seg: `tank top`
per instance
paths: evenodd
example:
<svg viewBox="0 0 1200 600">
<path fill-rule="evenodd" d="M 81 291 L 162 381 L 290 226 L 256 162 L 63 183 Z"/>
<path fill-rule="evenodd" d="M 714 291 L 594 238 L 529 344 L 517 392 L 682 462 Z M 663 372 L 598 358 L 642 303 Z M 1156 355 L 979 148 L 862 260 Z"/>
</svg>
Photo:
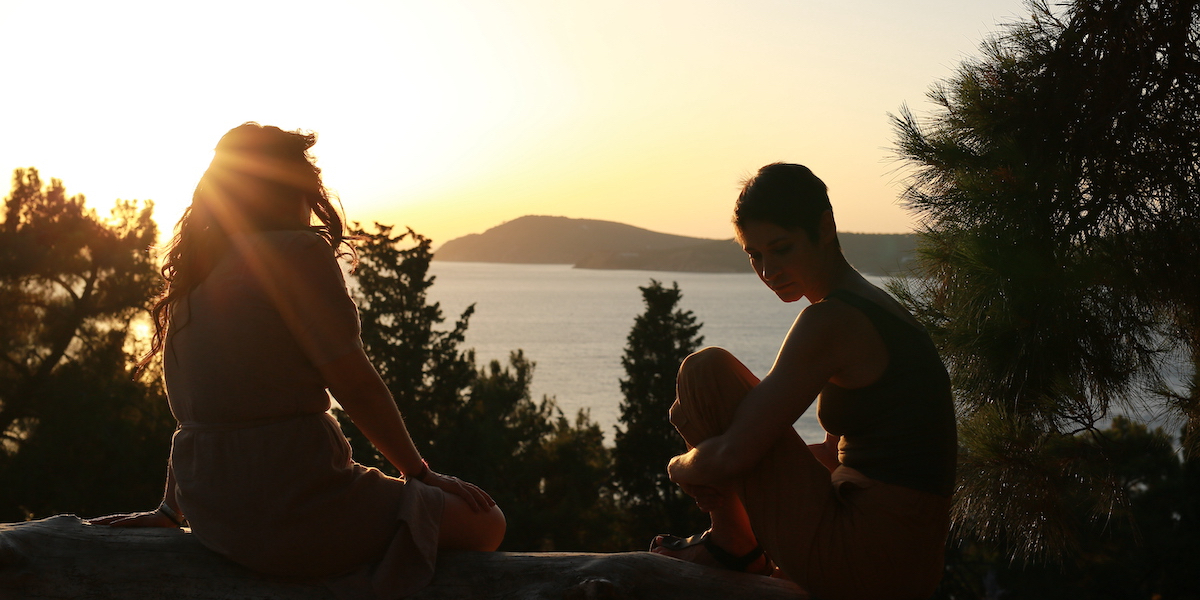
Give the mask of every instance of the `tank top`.
<svg viewBox="0 0 1200 600">
<path fill-rule="evenodd" d="M 857 389 L 848 389 L 829 383 L 823 389 L 819 398 L 817 416 L 825 430 L 840 437 L 839 462 L 875 480 L 948 497 L 954 491 L 957 442 L 955 416 L 949 376 L 928 334 L 922 329 L 857 294 L 839 288 L 828 295 L 857 309 L 867 317 L 883 340 L 889 359 L 884 373 L 873 384 Z"/>
</svg>

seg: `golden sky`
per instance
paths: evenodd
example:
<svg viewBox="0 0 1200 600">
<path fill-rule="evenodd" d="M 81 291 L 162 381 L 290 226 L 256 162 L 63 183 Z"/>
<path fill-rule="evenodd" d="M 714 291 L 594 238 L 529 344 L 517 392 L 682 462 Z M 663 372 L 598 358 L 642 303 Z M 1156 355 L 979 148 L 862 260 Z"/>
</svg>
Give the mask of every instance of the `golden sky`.
<svg viewBox="0 0 1200 600">
<path fill-rule="evenodd" d="M 208 0 L 204 2 L 1 0 L 0 171 L 32 165 L 105 210 L 117 199 L 153 199 L 165 229 L 178 218 L 220 135 L 246 120 L 318 132 L 317 160 L 351 220 L 407 225 L 441 243 L 530 213 L 611 220 L 669 233 L 718 238 L 730 237 L 729 212 L 740 181 L 764 164 L 780 160 L 807 164 L 828 183 L 841 231 L 908 232 L 914 222 L 896 202 L 904 170 L 889 155 L 894 135 L 887 117 L 907 102 L 918 114 L 930 110 L 924 93 L 976 50 L 985 36 L 1026 13 L 1021 0 L 726 0 L 580 2 L 572 0 L 305 1 Z"/>
</svg>

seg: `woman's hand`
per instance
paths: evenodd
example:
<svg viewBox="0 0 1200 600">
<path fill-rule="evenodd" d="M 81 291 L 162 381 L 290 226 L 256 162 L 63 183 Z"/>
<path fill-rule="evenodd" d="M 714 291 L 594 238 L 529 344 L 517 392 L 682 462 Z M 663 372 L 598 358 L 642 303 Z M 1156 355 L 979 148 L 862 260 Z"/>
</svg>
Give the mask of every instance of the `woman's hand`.
<svg viewBox="0 0 1200 600">
<path fill-rule="evenodd" d="M 83 521 L 90 525 L 106 525 L 116 527 L 155 527 L 176 528 L 180 526 L 159 510 L 136 513 L 116 514 Z"/>
<path fill-rule="evenodd" d="M 483 512 L 496 505 L 495 501 L 479 487 L 475 485 L 452 476 L 442 475 L 431 470 L 421 479 L 422 483 L 432 486 L 459 497 L 465 500 L 473 512 Z"/>
<path fill-rule="evenodd" d="M 728 436 L 720 435 L 709 438 L 685 453 L 672 458 L 668 464 L 667 471 L 670 480 L 681 485 L 696 485 L 721 486 L 754 465 L 742 459 L 739 453 L 730 450 Z"/>
</svg>

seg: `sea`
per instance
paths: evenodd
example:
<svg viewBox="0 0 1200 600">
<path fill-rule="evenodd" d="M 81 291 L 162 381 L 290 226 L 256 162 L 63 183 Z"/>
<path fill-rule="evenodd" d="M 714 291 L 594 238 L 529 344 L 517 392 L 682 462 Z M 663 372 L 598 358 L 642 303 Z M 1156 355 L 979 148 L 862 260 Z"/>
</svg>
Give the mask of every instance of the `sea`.
<svg viewBox="0 0 1200 600">
<path fill-rule="evenodd" d="M 682 294 L 679 309 L 691 312 L 702 326 L 703 345 L 725 347 L 761 378 L 769 371 L 787 331 L 807 302 L 783 303 L 748 268 L 746 273 L 701 273 L 576 269 L 569 265 L 554 265 L 448 262 L 434 260 L 429 267 L 434 280 L 427 299 L 440 304 L 448 328 L 469 305 L 475 305 L 462 349 L 474 348 L 479 367 L 495 359 L 506 365 L 510 353 L 519 349 L 536 364 L 530 389 L 535 402 L 550 396 L 571 421 L 579 410 L 586 410 L 604 432 L 606 443 L 612 444 L 619 420 L 622 395 L 619 382 L 625 375 L 621 360 L 631 327 L 645 308 L 639 287 L 657 280 L 668 286 L 677 283 Z M 1149 401 L 1139 406 L 1114 407 L 1114 411 L 1176 434 L 1181 423 L 1176 417 L 1162 412 L 1162 403 Z M 820 441 L 825 435 L 815 417 L 815 404 L 794 425 L 806 441 Z M 1178 359 L 1167 383 L 1182 390 L 1188 371 Z M 867 276 L 872 283 L 883 286 L 888 278 Z"/>
<path fill-rule="evenodd" d="M 619 382 L 626 375 L 620 361 L 634 320 L 645 308 L 640 288 L 656 280 L 669 287 L 677 283 L 682 295 L 678 308 L 692 313 L 701 325 L 704 346 L 720 346 L 732 352 L 761 379 L 770 369 L 785 335 L 806 302 L 783 303 L 748 268 L 746 273 L 698 273 L 576 269 L 569 265 L 553 265 L 447 262 L 433 260 L 429 271 L 435 278 L 427 299 L 440 304 L 448 327 L 468 306 L 475 304 L 463 348 L 474 348 L 480 367 L 495 359 L 506 365 L 511 352 L 519 349 L 536 364 L 530 390 L 535 401 L 550 396 L 570 420 L 583 408 L 604 432 L 606 443 L 612 443 L 614 428 L 618 426 L 622 396 Z M 805 440 L 820 441 L 824 435 L 811 408 L 795 425 Z"/>
</svg>

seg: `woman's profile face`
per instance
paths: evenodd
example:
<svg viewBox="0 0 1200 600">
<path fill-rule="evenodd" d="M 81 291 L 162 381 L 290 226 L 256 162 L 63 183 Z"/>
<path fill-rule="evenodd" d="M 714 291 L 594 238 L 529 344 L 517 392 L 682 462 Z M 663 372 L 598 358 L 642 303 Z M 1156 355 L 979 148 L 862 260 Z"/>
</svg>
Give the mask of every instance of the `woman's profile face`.
<svg viewBox="0 0 1200 600">
<path fill-rule="evenodd" d="M 784 302 L 794 302 L 806 296 L 812 289 L 814 280 L 820 273 L 820 249 L 802 229 L 791 230 L 763 221 L 747 221 L 737 228 L 738 239 L 749 258 L 751 266 L 762 281 Z"/>
</svg>

